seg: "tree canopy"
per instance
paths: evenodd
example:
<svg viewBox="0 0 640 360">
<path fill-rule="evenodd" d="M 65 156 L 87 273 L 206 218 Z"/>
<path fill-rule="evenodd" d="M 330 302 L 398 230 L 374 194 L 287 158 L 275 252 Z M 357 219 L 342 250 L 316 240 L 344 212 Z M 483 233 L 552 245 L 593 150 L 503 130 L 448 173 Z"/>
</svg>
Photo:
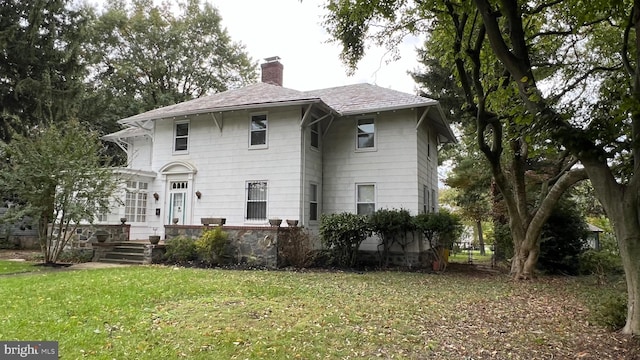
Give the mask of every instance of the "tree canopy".
<svg viewBox="0 0 640 360">
<path fill-rule="evenodd" d="M 82 92 L 85 67 L 82 58 L 81 45 L 85 38 L 88 19 L 85 8 L 71 9 L 64 0 L 39 1 L 15 0 L 6 0 L 0 6 L 0 75 L 0 141 L 8 142 L 14 133 L 26 134 L 30 128 L 38 125 L 45 126 L 52 123 L 65 120 L 77 113 L 79 105 L 79 96 Z"/>
<path fill-rule="evenodd" d="M 354 67 L 363 55 L 367 41 L 384 42 L 392 48 L 405 33 L 420 32 L 432 36 L 449 35 L 430 45 L 445 59 L 453 59 L 449 66 L 464 90 L 468 110 L 476 120 L 478 145 L 492 165 L 494 176 L 508 205 L 511 229 L 514 239 L 525 236 L 517 233 L 546 220 L 538 211 L 528 216 L 514 215 L 528 212 L 526 201 L 508 202 L 519 198 L 518 193 L 511 197 L 509 184 L 500 180 L 503 137 L 508 143 L 516 166 L 522 166 L 530 151 L 541 151 L 550 145 L 578 160 L 591 181 L 597 196 L 611 220 L 616 233 L 625 270 L 629 297 L 627 323 L 623 332 L 640 334 L 640 264 L 636 260 L 640 255 L 640 218 L 638 214 L 640 175 L 634 171 L 640 163 L 640 65 L 637 41 L 640 28 L 640 1 L 594 2 L 587 6 L 578 0 L 528 1 L 457 0 L 361 2 L 330 0 L 325 4 L 329 12 L 325 20 L 331 36 L 343 45 L 342 58 L 349 67 Z M 575 162 L 566 156 L 567 161 L 560 168 L 569 168 Z M 539 230 L 526 236 L 539 240 Z M 521 216 L 521 224 L 513 222 Z"/>
</svg>

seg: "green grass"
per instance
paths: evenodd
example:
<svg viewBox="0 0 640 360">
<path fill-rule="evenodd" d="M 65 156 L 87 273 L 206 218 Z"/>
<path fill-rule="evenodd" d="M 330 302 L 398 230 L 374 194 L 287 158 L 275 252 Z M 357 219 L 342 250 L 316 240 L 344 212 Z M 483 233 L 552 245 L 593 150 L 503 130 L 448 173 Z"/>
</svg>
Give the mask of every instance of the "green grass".
<svg viewBox="0 0 640 360">
<path fill-rule="evenodd" d="M 24 272 L 38 271 L 40 269 L 33 265 L 35 264 L 31 262 L 21 261 L 14 261 L 0 260 L 0 275 L 5 274 L 21 273 Z"/>
<path fill-rule="evenodd" d="M 487 265 L 491 264 L 491 258 L 493 253 L 489 250 L 485 250 L 485 255 L 481 255 L 479 250 L 471 250 L 471 259 L 473 264 L 483 264 Z M 451 254 L 449 258 L 449 262 L 462 263 L 469 263 L 469 250 L 459 250 L 461 251 L 455 254 Z"/>
<path fill-rule="evenodd" d="M 567 314 L 585 310 L 576 293 L 601 290 L 570 278 L 559 282 L 521 283 L 513 282 L 502 276 L 444 275 L 393 272 L 355 273 L 333 272 L 285 272 L 210 270 L 141 266 L 123 268 L 73 271 L 41 272 L 26 276 L 1 278 L 0 340 L 44 340 L 59 341 L 61 359 L 368 359 L 374 358 L 413 359 L 437 358 L 441 359 L 486 358 L 493 352 L 515 359 L 530 359 L 532 347 L 543 358 L 569 356 L 579 350 L 572 345 L 577 339 L 595 334 L 602 337 L 602 330 L 568 318 Z M 597 343 L 607 351 L 615 347 L 598 337 Z M 544 316 L 538 319 L 532 305 L 544 307 Z"/>
</svg>

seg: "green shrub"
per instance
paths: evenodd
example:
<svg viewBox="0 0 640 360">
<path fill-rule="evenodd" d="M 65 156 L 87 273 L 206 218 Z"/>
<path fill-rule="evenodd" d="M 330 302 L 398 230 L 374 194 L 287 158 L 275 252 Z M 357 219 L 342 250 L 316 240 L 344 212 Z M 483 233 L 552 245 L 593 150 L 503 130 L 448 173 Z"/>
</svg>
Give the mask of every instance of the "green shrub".
<svg viewBox="0 0 640 360">
<path fill-rule="evenodd" d="M 621 261 L 619 256 L 603 250 L 599 251 L 591 249 L 580 254 L 579 259 L 579 272 L 583 275 L 594 275 L 601 276 L 623 274 L 623 269 Z"/>
<path fill-rule="evenodd" d="M 414 241 L 413 232 L 415 228 L 409 211 L 405 209 L 381 209 L 374 212 L 370 219 L 372 229 L 379 237 L 381 241 L 378 250 L 382 247 L 382 252 L 380 258 L 380 265 L 388 266 L 391 248 L 394 244 L 398 244 L 402 249 L 405 256 L 405 261 L 408 263 L 406 247 Z"/>
<path fill-rule="evenodd" d="M 88 249 L 68 249 L 61 252 L 59 256 L 58 261 L 62 262 L 71 263 L 82 263 L 91 262 L 93 257 L 93 251 Z"/>
<path fill-rule="evenodd" d="M 286 227 L 279 230 L 277 243 L 279 260 L 281 266 L 292 266 L 298 268 L 305 268 L 311 266 L 314 262 L 314 255 L 312 242 L 310 233 L 305 229 L 301 227 Z"/>
<path fill-rule="evenodd" d="M 625 326 L 627 313 L 627 298 L 626 294 L 619 293 L 617 294 L 611 295 L 603 299 L 591 309 L 591 317 L 593 322 L 599 325 L 604 326 L 612 330 L 618 330 Z"/>
<path fill-rule="evenodd" d="M 537 267 L 548 273 L 557 273 L 575 275 L 579 274 L 579 256 L 586 246 L 586 238 L 588 234 L 588 228 L 582 216 L 578 211 L 574 201 L 570 199 L 562 199 L 555 207 L 543 227 L 541 237 L 540 252 Z"/>
<path fill-rule="evenodd" d="M 337 265 L 343 267 L 352 267 L 356 264 L 358 250 L 360 245 L 366 238 L 372 234 L 371 226 L 366 216 L 343 212 L 336 214 L 323 214 L 321 218 L 320 231 L 320 236 L 325 247 L 331 251 Z"/>
<path fill-rule="evenodd" d="M 183 263 L 195 260 L 197 258 L 196 247 L 193 239 L 188 238 L 184 236 L 179 236 L 172 239 L 166 241 L 166 247 L 165 258 L 167 262 L 174 263 Z"/>
<path fill-rule="evenodd" d="M 210 265 L 216 265 L 224 262 L 225 249 L 228 243 L 228 233 L 224 232 L 220 227 L 216 227 L 209 230 L 204 230 L 200 238 L 195 241 L 195 246 L 198 258 Z"/>
</svg>

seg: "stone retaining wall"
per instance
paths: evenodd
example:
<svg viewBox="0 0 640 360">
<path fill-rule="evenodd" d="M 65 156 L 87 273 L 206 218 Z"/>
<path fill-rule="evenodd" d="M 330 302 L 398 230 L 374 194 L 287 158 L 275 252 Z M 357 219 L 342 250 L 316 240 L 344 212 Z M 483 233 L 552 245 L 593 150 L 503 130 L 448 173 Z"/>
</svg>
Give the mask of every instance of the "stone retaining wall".
<svg viewBox="0 0 640 360">
<path fill-rule="evenodd" d="M 228 233 L 230 244 L 235 252 L 235 260 L 237 264 L 253 266 L 262 266 L 275 269 L 278 265 L 277 260 L 277 242 L 279 227 L 222 226 L 222 229 Z M 169 243 L 171 239 L 180 236 L 185 236 L 189 238 L 196 239 L 200 237 L 203 230 L 212 228 L 213 227 L 199 226 L 165 225 L 165 243 Z"/>
</svg>

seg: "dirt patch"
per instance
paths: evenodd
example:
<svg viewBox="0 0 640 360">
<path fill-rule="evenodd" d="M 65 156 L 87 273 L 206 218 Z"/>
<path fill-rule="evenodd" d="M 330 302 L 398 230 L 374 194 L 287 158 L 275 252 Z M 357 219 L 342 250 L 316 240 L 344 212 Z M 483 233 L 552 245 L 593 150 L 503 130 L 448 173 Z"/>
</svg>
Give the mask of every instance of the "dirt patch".
<svg viewBox="0 0 640 360">
<path fill-rule="evenodd" d="M 27 260 L 32 261 L 41 258 L 41 252 L 36 250 L 14 250 L 0 249 L 0 259 L 8 260 L 15 259 Z"/>
</svg>

